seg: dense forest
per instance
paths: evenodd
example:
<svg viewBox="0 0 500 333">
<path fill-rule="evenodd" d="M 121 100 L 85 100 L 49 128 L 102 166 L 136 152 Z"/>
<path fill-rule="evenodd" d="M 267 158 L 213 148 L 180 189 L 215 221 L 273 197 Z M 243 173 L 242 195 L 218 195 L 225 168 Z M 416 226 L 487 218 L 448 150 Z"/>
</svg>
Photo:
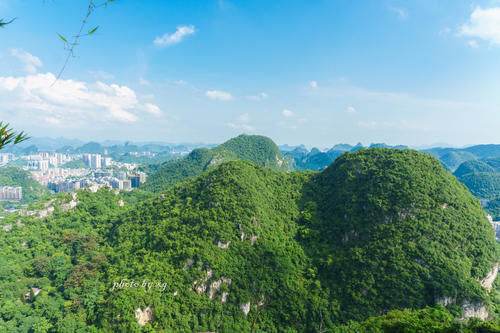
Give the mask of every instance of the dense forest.
<svg viewBox="0 0 500 333">
<path fill-rule="evenodd" d="M 179 183 L 156 196 L 142 190 L 120 193 L 104 188 L 95 193 L 85 190 L 46 198 L 3 220 L 0 232 L 0 305 L 0 331 L 13 332 L 363 332 L 375 331 L 414 332 L 418 328 L 433 327 L 425 332 L 496 332 L 500 330 L 500 321 L 458 320 L 474 316 L 496 319 L 500 302 L 497 286 L 486 279 L 497 267 L 498 251 L 493 232 L 477 199 L 433 157 L 415 151 L 374 148 L 342 154 L 332 165 L 322 172 L 283 172 L 245 161 L 222 162 L 195 178 Z M 269 155 L 262 155 L 263 165 Z"/>
<path fill-rule="evenodd" d="M 201 148 L 193 150 L 187 157 L 172 161 L 166 162 L 162 165 L 154 167 L 149 166 L 144 170 L 150 172 L 150 176 L 147 183 L 143 186 L 144 191 L 159 192 L 167 189 L 178 183 L 195 177 L 200 175 L 205 171 L 212 169 L 220 164 L 224 162 L 235 160 L 243 160 L 252 162 L 258 165 L 281 171 L 289 171 L 290 167 L 288 163 L 281 153 L 279 149 L 273 141 L 267 137 L 261 136 L 241 135 L 211 149 Z"/>
</svg>

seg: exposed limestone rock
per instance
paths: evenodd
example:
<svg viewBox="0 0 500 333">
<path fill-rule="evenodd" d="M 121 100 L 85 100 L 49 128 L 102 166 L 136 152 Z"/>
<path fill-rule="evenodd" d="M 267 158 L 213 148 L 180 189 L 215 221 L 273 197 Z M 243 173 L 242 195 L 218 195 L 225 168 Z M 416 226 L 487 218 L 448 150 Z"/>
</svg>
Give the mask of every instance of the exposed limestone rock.
<svg viewBox="0 0 500 333">
<path fill-rule="evenodd" d="M 153 308 L 148 306 L 143 310 L 140 308 L 136 309 L 135 314 L 136 319 L 138 320 L 138 324 L 142 326 L 146 325 L 149 322 L 153 320 L 153 314 L 154 310 Z"/>
<path fill-rule="evenodd" d="M 238 227 L 240 231 L 241 235 L 240 237 L 241 241 L 244 241 L 246 234 L 243 230 L 241 224 L 238 224 Z"/>
<path fill-rule="evenodd" d="M 253 234 L 252 233 L 251 240 L 251 244 L 252 246 L 256 243 L 255 242 L 258 238 L 258 236 Z"/>
<path fill-rule="evenodd" d="M 52 205 L 56 200 L 57 199 L 52 199 L 50 200 L 43 205 L 46 207 L 46 208 Z"/>
<path fill-rule="evenodd" d="M 7 232 L 10 232 L 11 231 L 13 226 L 12 224 L 8 224 L 8 225 L 3 226 L 3 230 Z"/>
<path fill-rule="evenodd" d="M 31 293 L 32 291 L 35 298 L 41 291 L 41 289 L 34 287 L 30 289 L 32 290 L 28 292 L 24 295 L 25 300 L 29 300 L 31 297 Z"/>
<path fill-rule="evenodd" d="M 29 248 L 29 246 L 28 246 L 26 241 L 22 241 L 24 242 L 21 244 L 23 248 Z"/>
<path fill-rule="evenodd" d="M 78 202 L 75 200 L 71 200 L 71 201 L 65 204 L 62 204 L 59 209 L 63 212 L 68 211 L 73 209 L 77 206 Z"/>
<path fill-rule="evenodd" d="M 22 210 L 19 213 L 20 216 L 33 216 L 36 218 L 42 219 L 52 215 L 55 209 L 51 206 L 47 208 L 48 209 L 30 211 Z"/>
<path fill-rule="evenodd" d="M 226 242 L 228 243 L 223 243 L 219 241 L 218 242 L 218 247 L 224 249 L 228 249 L 229 245 L 230 245 L 231 241 Z"/>
<path fill-rule="evenodd" d="M 232 280 L 229 278 L 222 277 L 222 278 L 211 283 L 209 291 L 209 298 L 212 299 L 217 292 L 220 291 L 221 284 L 224 283 L 228 284 L 230 287 Z"/>
<path fill-rule="evenodd" d="M 84 189 L 87 190 L 91 192 L 95 193 L 102 187 L 104 186 L 100 184 L 93 184 L 89 186 Z"/>
<path fill-rule="evenodd" d="M 457 303 L 456 302 L 456 298 L 448 297 L 443 297 L 436 299 L 436 303 L 438 303 L 446 307 L 448 305 Z"/>
<path fill-rule="evenodd" d="M 20 228 L 25 226 L 26 225 L 22 223 L 20 219 L 18 219 L 17 224 L 18 227 Z"/>
<path fill-rule="evenodd" d="M 463 311 L 464 309 L 463 315 L 463 319 L 476 318 L 478 318 L 482 320 L 487 320 L 490 316 L 489 312 L 487 308 L 484 304 L 480 302 L 476 303 L 470 303 L 466 300 L 462 305 Z"/>
<path fill-rule="evenodd" d="M 480 280 L 480 284 L 486 289 L 488 293 L 490 293 L 494 282 L 497 277 L 499 268 L 499 263 L 495 263 L 493 268 L 492 269 L 487 275 L 484 279 Z"/>
<path fill-rule="evenodd" d="M 124 201 L 123 200 L 119 200 L 118 204 L 119 204 L 120 207 L 123 207 L 124 205 Z"/>
<path fill-rule="evenodd" d="M 213 273 L 213 272 L 209 267 L 207 270 L 207 275 L 204 277 L 200 279 L 193 282 L 193 286 L 198 294 L 205 293 L 208 287 L 207 283 L 206 282 L 212 277 Z"/>
<path fill-rule="evenodd" d="M 177 296 L 178 295 L 178 291 L 174 291 L 173 296 Z"/>
<path fill-rule="evenodd" d="M 53 208 L 55 207 L 48 207 L 47 209 L 38 211 L 39 217 L 41 219 L 51 216 L 55 209 Z"/>
<path fill-rule="evenodd" d="M 278 157 L 278 155 L 275 155 L 275 158 L 277 163 L 279 167 L 281 167 L 283 163 L 283 160 Z"/>
<path fill-rule="evenodd" d="M 221 303 L 223 303 L 227 302 L 227 298 L 228 294 L 227 292 L 223 292 L 221 298 Z"/>
<path fill-rule="evenodd" d="M 250 311 L 250 302 L 246 302 L 248 303 L 242 304 L 240 305 L 240 309 L 242 310 L 246 317 Z"/>
<path fill-rule="evenodd" d="M 442 205 L 441 203 L 441 208 L 444 209 L 445 209 L 449 206 L 448 205 L 447 203 L 443 203 Z"/>
</svg>

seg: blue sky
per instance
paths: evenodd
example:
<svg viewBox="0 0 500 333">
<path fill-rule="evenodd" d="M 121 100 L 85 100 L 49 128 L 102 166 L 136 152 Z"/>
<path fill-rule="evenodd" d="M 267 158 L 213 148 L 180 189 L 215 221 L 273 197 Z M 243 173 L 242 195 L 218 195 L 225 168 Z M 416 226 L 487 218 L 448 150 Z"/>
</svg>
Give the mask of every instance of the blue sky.
<svg viewBox="0 0 500 333">
<path fill-rule="evenodd" d="M 69 38 L 78 32 L 89 1 L 81 0 L 0 0 L 0 19 L 17 18 L 15 22 L 0 31 L 0 118 L 35 136 L 66 137 L 86 140 L 185 141 L 222 142 L 241 133 L 267 135 L 279 143 L 326 147 L 340 142 L 368 144 L 374 142 L 415 145 L 445 142 L 456 145 L 500 142 L 500 1 L 423 0 L 405 1 L 284 0 L 262 1 L 208 0 L 188 1 L 119 0 L 93 11 L 85 30 L 100 26 L 94 35 L 82 38 L 60 80 L 53 84 L 67 54 L 57 33 Z"/>
</svg>

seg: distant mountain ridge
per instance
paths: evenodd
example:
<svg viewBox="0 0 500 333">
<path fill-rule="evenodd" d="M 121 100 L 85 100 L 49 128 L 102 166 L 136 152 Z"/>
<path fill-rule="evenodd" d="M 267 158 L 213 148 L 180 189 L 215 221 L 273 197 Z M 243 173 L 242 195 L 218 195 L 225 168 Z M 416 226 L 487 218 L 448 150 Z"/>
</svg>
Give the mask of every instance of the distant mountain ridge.
<svg viewBox="0 0 500 333">
<path fill-rule="evenodd" d="M 211 169 L 224 162 L 235 160 L 243 160 L 252 162 L 258 165 L 276 170 L 285 171 L 290 171 L 289 165 L 277 146 L 272 140 L 264 136 L 250 135 L 243 134 L 211 149 L 202 148 L 193 150 L 189 155 L 184 158 L 173 161 L 166 162 L 162 165 L 158 167 L 156 171 L 149 176 L 147 181 L 142 188 L 147 191 L 158 192 L 165 190 L 178 183 L 200 175 L 204 172 Z"/>
</svg>

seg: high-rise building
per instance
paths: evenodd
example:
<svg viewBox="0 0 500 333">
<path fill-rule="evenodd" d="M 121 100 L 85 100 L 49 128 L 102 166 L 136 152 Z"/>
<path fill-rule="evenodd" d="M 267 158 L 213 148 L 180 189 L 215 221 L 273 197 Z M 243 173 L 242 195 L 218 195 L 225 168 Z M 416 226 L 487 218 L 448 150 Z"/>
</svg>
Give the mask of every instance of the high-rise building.
<svg viewBox="0 0 500 333">
<path fill-rule="evenodd" d="M 102 157 L 101 161 L 102 167 L 110 167 L 112 164 L 112 158 L 110 157 Z"/>
<path fill-rule="evenodd" d="M 0 187 L 0 201 L 20 201 L 22 198 L 22 187 L 16 187 L 2 186 L 4 187 Z"/>
<path fill-rule="evenodd" d="M 49 160 L 32 160 L 28 162 L 28 168 L 31 169 L 38 169 L 44 171 L 48 169 L 49 167 Z"/>
<path fill-rule="evenodd" d="M 121 180 L 125 180 L 127 179 L 127 175 L 126 172 L 120 171 L 116 172 L 115 171 L 114 175 L 117 179 Z"/>
<path fill-rule="evenodd" d="M 101 160 L 102 158 L 100 154 L 84 154 L 82 157 L 83 162 L 90 168 L 94 169 L 98 169 L 101 168 Z"/>
<path fill-rule="evenodd" d="M 131 185 L 132 183 L 132 188 L 139 188 L 141 184 L 145 183 L 146 179 L 146 174 L 143 172 L 138 172 L 138 173 L 131 175 L 130 174 Z"/>
<path fill-rule="evenodd" d="M 132 180 L 123 180 L 123 190 L 129 191 L 132 190 L 131 181 Z"/>
<path fill-rule="evenodd" d="M 138 175 L 131 175 L 130 178 L 132 188 L 139 188 L 140 186 L 140 176 Z"/>
<path fill-rule="evenodd" d="M 80 181 L 75 181 L 68 180 L 61 182 L 56 185 L 56 192 L 60 193 L 63 192 L 69 192 L 78 190 L 81 188 L 81 184 Z"/>
</svg>

